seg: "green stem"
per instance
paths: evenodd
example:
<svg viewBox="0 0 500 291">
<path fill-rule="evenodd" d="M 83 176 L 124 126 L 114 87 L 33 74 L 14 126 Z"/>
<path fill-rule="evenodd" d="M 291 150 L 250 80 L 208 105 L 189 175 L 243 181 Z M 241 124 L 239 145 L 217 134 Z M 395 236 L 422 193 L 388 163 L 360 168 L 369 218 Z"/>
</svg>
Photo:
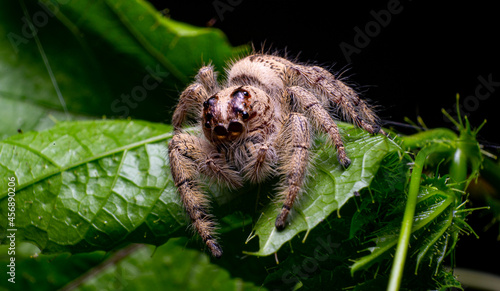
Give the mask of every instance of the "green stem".
<svg viewBox="0 0 500 291">
<path fill-rule="evenodd" d="M 433 129 L 425 131 L 420 132 L 409 136 L 402 137 L 402 147 L 406 149 L 414 149 L 421 148 L 428 144 L 432 141 L 441 140 L 448 140 L 452 141 L 457 139 L 458 137 L 452 130 L 445 128 L 436 128 L 438 129 Z"/>
<path fill-rule="evenodd" d="M 388 290 L 391 291 L 395 291 L 399 290 L 403 273 L 410 238 L 412 230 L 420 183 L 423 167 L 428 156 L 431 154 L 439 152 L 448 152 L 453 149 L 449 144 L 443 143 L 435 143 L 423 148 L 417 155 L 412 171 L 408 194 L 407 204 L 406 205 L 397 247 L 389 281 Z"/>
<path fill-rule="evenodd" d="M 450 167 L 450 177 L 454 183 L 458 183 L 453 188 L 460 190 L 464 190 L 467 178 L 467 157 L 464 151 L 459 147 L 458 147 L 453 156 L 452 160 Z"/>
</svg>

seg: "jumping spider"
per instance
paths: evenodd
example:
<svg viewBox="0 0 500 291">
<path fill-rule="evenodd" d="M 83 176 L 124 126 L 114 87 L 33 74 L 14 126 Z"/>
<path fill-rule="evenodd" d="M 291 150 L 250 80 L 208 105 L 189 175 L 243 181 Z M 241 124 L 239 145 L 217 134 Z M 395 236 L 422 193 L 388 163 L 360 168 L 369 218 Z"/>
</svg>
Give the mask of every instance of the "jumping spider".
<svg viewBox="0 0 500 291">
<path fill-rule="evenodd" d="M 276 217 L 275 226 L 279 231 L 285 228 L 287 218 L 297 197 L 301 192 L 310 158 L 311 138 L 311 128 L 326 133 L 336 148 L 339 162 L 345 169 L 352 163 L 346 154 L 339 130 L 329 112 L 333 108 L 360 127 L 371 133 L 383 132 L 378 124 L 378 118 L 366 103 L 349 87 L 325 69 L 317 66 L 302 65 L 274 55 L 264 54 L 253 54 L 231 64 L 226 73 L 227 79 L 221 86 L 217 81 L 217 77 L 212 66 L 201 67 L 196 77 L 196 81 L 183 91 L 173 116 L 174 135 L 169 144 L 169 157 L 172 176 L 185 209 L 190 217 L 192 224 L 215 257 L 222 256 L 222 250 L 216 239 L 214 218 L 208 212 L 209 202 L 200 185 L 201 174 L 220 184 L 234 188 L 242 187 L 244 181 L 258 183 L 277 174 L 281 176 L 279 196 L 283 202 L 281 213 Z M 195 118 L 203 129 L 203 137 L 183 132 L 182 126 L 188 118 Z"/>
</svg>

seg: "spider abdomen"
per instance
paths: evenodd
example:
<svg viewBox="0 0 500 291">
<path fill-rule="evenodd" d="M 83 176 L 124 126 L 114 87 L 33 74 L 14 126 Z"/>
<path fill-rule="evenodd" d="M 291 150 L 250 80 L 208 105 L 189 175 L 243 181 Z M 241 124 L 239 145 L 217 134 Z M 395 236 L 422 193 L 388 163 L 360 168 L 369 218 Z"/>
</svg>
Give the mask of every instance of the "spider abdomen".
<svg viewBox="0 0 500 291">
<path fill-rule="evenodd" d="M 272 57 L 268 55 L 251 55 L 236 62 L 231 68 L 228 73 L 228 85 L 232 86 L 243 85 L 249 85 L 261 88 L 263 90 L 272 95 L 282 91 L 285 86 L 284 79 L 285 81 L 286 63 L 290 61 L 277 57 Z"/>
</svg>

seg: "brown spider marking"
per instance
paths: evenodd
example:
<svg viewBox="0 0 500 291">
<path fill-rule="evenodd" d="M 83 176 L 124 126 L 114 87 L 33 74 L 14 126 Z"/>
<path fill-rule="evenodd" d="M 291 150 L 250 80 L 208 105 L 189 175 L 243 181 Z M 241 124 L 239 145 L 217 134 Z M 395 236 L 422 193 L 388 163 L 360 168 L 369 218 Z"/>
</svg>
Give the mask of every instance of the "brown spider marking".
<svg viewBox="0 0 500 291">
<path fill-rule="evenodd" d="M 352 163 L 347 154 L 338 128 L 328 109 L 335 108 L 346 118 L 372 134 L 379 132 L 385 134 L 380 128 L 378 119 L 374 112 L 352 89 L 323 68 L 298 64 L 277 56 L 265 54 L 253 54 L 231 64 L 226 71 L 227 81 L 219 85 L 216 79 L 217 75 L 210 65 L 200 69 L 193 84 L 187 87 L 181 95 L 173 116 L 174 135 L 169 144 L 170 169 L 181 200 L 194 228 L 215 257 L 222 256 L 222 249 L 218 243 L 214 218 L 208 213 L 209 201 L 201 186 L 200 174 L 219 184 L 234 188 L 242 187 L 244 181 L 259 183 L 278 174 L 281 178 L 278 196 L 283 204 L 280 214 L 276 217 L 275 225 L 278 230 L 286 228 L 288 217 L 296 200 L 300 198 L 310 161 L 310 152 L 313 130 L 325 133 L 336 148 L 339 162 L 345 169 Z M 182 126 L 189 119 L 198 121 L 203 131 L 203 137 L 183 132 Z"/>
</svg>

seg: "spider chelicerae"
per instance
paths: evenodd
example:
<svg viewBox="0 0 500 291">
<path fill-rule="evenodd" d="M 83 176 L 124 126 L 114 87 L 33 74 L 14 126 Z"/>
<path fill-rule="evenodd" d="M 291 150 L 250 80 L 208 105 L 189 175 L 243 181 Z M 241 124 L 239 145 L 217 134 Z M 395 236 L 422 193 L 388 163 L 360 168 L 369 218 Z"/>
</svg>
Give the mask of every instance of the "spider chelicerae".
<svg viewBox="0 0 500 291">
<path fill-rule="evenodd" d="M 226 80 L 220 85 L 217 80 L 217 75 L 212 66 L 203 66 L 196 76 L 196 81 L 183 91 L 173 115 L 174 135 L 169 144 L 170 169 L 181 200 L 194 228 L 215 257 L 222 256 L 222 249 L 217 240 L 215 219 L 208 213 L 209 201 L 201 186 L 202 175 L 218 184 L 234 188 L 241 187 L 245 181 L 258 183 L 276 175 L 281 177 L 278 196 L 283 203 L 280 214 L 276 217 L 275 226 L 279 231 L 286 227 L 288 216 L 303 187 L 311 154 L 312 129 L 326 133 L 336 149 L 339 162 L 346 169 L 351 162 L 347 155 L 337 126 L 330 113 L 335 110 L 369 133 L 384 133 L 374 112 L 352 89 L 322 67 L 303 65 L 275 55 L 255 53 L 231 63 L 226 71 Z M 196 119 L 203 130 L 203 136 L 187 133 L 182 128 L 188 119 Z"/>
</svg>

